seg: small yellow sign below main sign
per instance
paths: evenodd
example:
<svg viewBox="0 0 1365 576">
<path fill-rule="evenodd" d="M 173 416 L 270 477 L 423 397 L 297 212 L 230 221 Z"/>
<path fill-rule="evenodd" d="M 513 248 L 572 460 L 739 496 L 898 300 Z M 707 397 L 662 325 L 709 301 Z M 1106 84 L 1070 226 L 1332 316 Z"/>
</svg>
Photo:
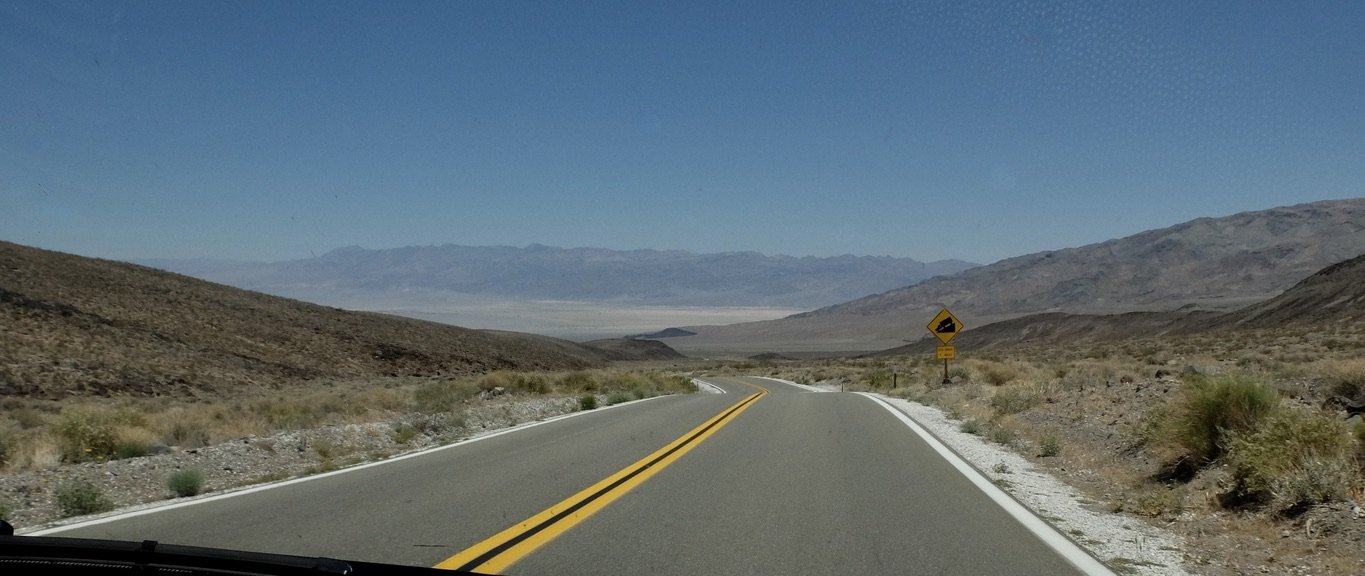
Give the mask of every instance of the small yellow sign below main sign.
<svg viewBox="0 0 1365 576">
<path fill-rule="evenodd" d="M 955 360 L 955 347 L 949 345 L 947 346 L 942 346 L 936 347 L 936 351 L 937 359 L 944 360 Z"/>
<path fill-rule="evenodd" d="M 951 342 L 964 328 L 961 323 L 948 309 L 944 308 L 933 318 L 927 326 L 928 330 L 945 345 Z"/>
</svg>

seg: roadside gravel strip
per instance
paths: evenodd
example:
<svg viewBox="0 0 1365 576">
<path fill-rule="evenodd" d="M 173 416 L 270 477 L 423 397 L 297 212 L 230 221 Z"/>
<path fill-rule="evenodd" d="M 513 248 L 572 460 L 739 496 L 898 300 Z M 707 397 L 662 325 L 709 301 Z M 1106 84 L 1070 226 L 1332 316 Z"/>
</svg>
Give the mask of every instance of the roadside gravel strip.
<svg viewBox="0 0 1365 576">
<path fill-rule="evenodd" d="M 1135 517 L 1115 513 L 1099 512 L 1086 508 L 1086 498 L 1070 486 L 1039 470 L 1023 456 L 960 430 L 961 423 L 949 419 L 941 411 L 925 405 L 872 393 L 860 393 L 899 410 L 930 433 L 984 476 L 1030 510 L 1034 516 L 1044 520 L 1112 568 L 1125 574 L 1156 575 L 1189 575 L 1182 567 L 1183 540 L 1170 532 L 1150 525 Z"/>
<path fill-rule="evenodd" d="M 520 399 L 500 398 L 467 408 L 460 416 L 462 425 L 447 430 L 443 438 L 420 432 L 403 443 L 395 439 L 394 426 L 406 424 L 411 415 L 392 421 L 332 426 L 246 438 L 205 447 L 143 457 L 59 466 L 43 470 L 0 476 L 0 500 L 13 506 L 10 519 L 20 534 L 45 535 L 89 523 L 246 494 L 416 456 L 591 412 L 580 411 L 576 397 Z M 101 488 L 117 509 L 104 514 L 62 519 L 54 497 L 58 487 L 74 480 L 88 480 Z M 201 471 L 207 493 L 189 498 L 175 498 L 166 487 L 167 475 L 181 469 Z M 595 411 L 621 408 L 657 397 L 599 407 Z"/>
</svg>

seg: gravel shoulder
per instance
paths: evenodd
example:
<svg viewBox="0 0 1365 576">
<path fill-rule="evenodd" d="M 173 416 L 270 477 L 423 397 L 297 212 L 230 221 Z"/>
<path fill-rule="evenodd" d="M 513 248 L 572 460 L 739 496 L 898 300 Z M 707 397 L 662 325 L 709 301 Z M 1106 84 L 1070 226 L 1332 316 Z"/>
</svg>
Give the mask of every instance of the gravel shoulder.
<svg viewBox="0 0 1365 576">
<path fill-rule="evenodd" d="M 1011 450 L 960 430 L 961 422 L 950 419 L 938 409 L 899 398 L 876 395 L 912 418 L 984 475 L 1061 532 L 1119 573 L 1145 575 L 1173 575 L 1190 574 L 1183 567 L 1185 542 L 1178 534 L 1153 526 L 1134 516 L 1095 510 L 1097 504 L 1072 487 L 1040 469 L 1026 458 Z"/>
<path fill-rule="evenodd" d="M 10 508 L 8 518 L 21 534 L 65 524 L 180 501 L 167 485 L 168 476 L 177 471 L 195 469 L 203 476 L 203 494 L 191 498 L 202 498 L 255 486 L 344 468 L 438 447 L 580 410 L 577 396 L 571 397 L 529 398 L 502 397 L 471 405 L 458 415 L 430 416 L 408 415 L 391 420 L 276 433 L 192 449 L 171 448 L 167 453 L 126 459 L 58 466 L 38 471 L 0 475 L 0 501 Z M 108 499 L 113 509 L 103 514 L 65 518 L 56 497 L 59 488 L 77 481 L 91 481 Z"/>
</svg>

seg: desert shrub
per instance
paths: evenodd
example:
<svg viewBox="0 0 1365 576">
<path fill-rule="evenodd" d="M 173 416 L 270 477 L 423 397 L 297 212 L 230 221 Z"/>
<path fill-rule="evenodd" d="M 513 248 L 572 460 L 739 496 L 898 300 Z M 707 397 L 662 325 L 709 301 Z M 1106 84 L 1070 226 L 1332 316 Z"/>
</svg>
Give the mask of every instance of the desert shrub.
<svg viewBox="0 0 1365 576">
<path fill-rule="evenodd" d="M 444 380 L 420 385 L 413 392 L 412 406 L 415 411 L 425 414 L 434 414 L 454 411 L 462 405 L 464 401 L 473 397 L 478 391 L 476 387 L 469 383 L 450 380 Z"/>
<path fill-rule="evenodd" d="M 190 468 L 179 470 L 170 474 L 167 480 L 167 486 L 170 491 L 180 497 L 186 497 L 198 495 L 203 491 L 203 475 L 199 470 Z"/>
<path fill-rule="evenodd" d="M 1146 487 L 1138 492 L 1133 501 L 1132 511 L 1140 515 L 1151 517 L 1157 517 L 1167 515 L 1177 515 L 1185 511 L 1186 507 L 1185 498 L 1185 488 L 1181 486 L 1168 486 L 1161 484 L 1155 484 Z"/>
<path fill-rule="evenodd" d="M 265 419 L 268 426 L 273 430 L 297 430 L 311 428 L 317 426 L 321 420 L 319 412 L 313 403 L 302 399 L 279 397 L 274 399 L 257 401 L 253 406 L 254 411 Z"/>
<path fill-rule="evenodd" d="M 1225 459 L 1233 473 L 1243 499 L 1267 504 L 1279 511 L 1293 510 L 1343 497 L 1350 488 L 1356 477 L 1352 440 L 1341 422 L 1322 414 L 1284 405 L 1267 416 L 1253 429 L 1242 429 L 1229 435 Z"/>
<path fill-rule="evenodd" d="M 7 498 L 0 497 L 0 520 L 8 521 L 12 519 L 13 510 L 13 506 Z"/>
<path fill-rule="evenodd" d="M 192 419 L 183 415 L 166 425 L 161 436 L 166 445 L 194 448 L 210 445 L 211 438 L 205 424 L 202 420 Z"/>
<path fill-rule="evenodd" d="M 981 429 L 980 423 L 974 419 L 968 419 L 970 420 L 963 421 L 959 428 L 962 432 L 975 435 L 980 435 Z"/>
<path fill-rule="evenodd" d="M 15 432 L 8 426 L 4 423 L 0 421 L 0 469 L 5 469 L 15 460 L 17 445 Z"/>
<path fill-rule="evenodd" d="M 58 509 L 62 517 L 70 517 L 104 512 L 114 509 L 114 504 L 97 484 L 88 480 L 79 479 L 64 483 L 56 489 L 55 496 Z"/>
<path fill-rule="evenodd" d="M 590 372 L 576 371 L 564 375 L 559 379 L 558 386 L 568 391 L 587 392 L 596 392 L 600 386 L 597 381 Z"/>
<path fill-rule="evenodd" d="M 579 409 L 583 411 L 597 409 L 597 399 L 595 395 L 590 394 L 586 394 L 579 397 Z"/>
<path fill-rule="evenodd" d="M 1002 386 L 1016 379 L 1019 375 L 1019 370 L 1011 365 L 994 362 L 988 362 L 981 369 L 982 377 L 985 382 L 995 386 Z"/>
<path fill-rule="evenodd" d="M 990 440 L 996 443 L 1007 446 L 1012 445 L 1015 439 L 1015 433 L 1006 428 L 997 426 L 992 429 L 990 433 Z"/>
<path fill-rule="evenodd" d="M 113 417 L 107 412 L 88 409 L 71 409 L 62 413 L 56 425 L 55 430 L 63 458 L 66 462 L 80 462 L 108 458 L 114 455 L 117 442 L 116 423 Z"/>
<path fill-rule="evenodd" d="M 140 457 L 145 456 L 151 452 L 153 446 L 156 442 L 155 436 L 149 431 L 143 428 L 121 427 L 116 430 L 112 457 L 120 459 Z"/>
<path fill-rule="evenodd" d="M 990 402 L 992 408 L 1002 415 L 1014 414 L 1028 410 L 1042 401 L 1042 397 L 1032 390 L 1021 387 L 1000 388 L 992 396 Z"/>
<path fill-rule="evenodd" d="M 871 368 L 863 371 L 860 379 L 868 388 L 877 389 L 889 388 L 892 383 L 892 373 L 889 369 L 881 368 Z"/>
<path fill-rule="evenodd" d="M 1323 372 L 1325 382 L 1329 396 L 1342 396 L 1352 400 L 1365 398 L 1365 359 L 1329 361 Z"/>
<path fill-rule="evenodd" d="M 1253 429 L 1274 410 L 1279 401 L 1278 392 L 1270 385 L 1249 375 L 1241 374 L 1211 378 L 1193 377 L 1182 385 L 1178 394 L 1171 402 L 1153 412 L 1145 436 L 1147 440 L 1170 450 L 1179 458 L 1191 458 L 1197 464 L 1206 464 L 1220 458 L 1225 447 L 1226 435 Z"/>
<path fill-rule="evenodd" d="M 551 391 L 552 384 L 547 376 L 543 374 L 533 373 L 516 373 L 512 379 L 512 390 L 519 393 L 528 394 L 545 394 Z"/>
<path fill-rule="evenodd" d="M 45 424 L 46 420 L 41 412 L 29 407 L 19 407 L 10 412 L 10 415 L 19 426 L 23 429 L 30 429 L 37 428 Z"/>
<path fill-rule="evenodd" d="M 1067 372 L 1058 375 L 1062 387 L 1068 389 L 1084 389 L 1097 387 L 1116 380 L 1118 376 L 1117 370 L 1111 363 L 1089 362 L 1072 363 Z"/>
<path fill-rule="evenodd" d="M 609 395 L 606 401 L 606 405 L 613 405 L 623 403 L 631 400 L 632 398 L 629 394 L 623 391 L 616 391 Z"/>
<path fill-rule="evenodd" d="M 1043 457 L 1054 457 L 1059 455 L 1061 451 L 1061 447 L 1059 439 L 1055 435 L 1049 434 L 1042 437 L 1038 444 L 1038 456 Z"/>
<path fill-rule="evenodd" d="M 406 445 L 416 438 L 419 432 L 417 428 L 410 424 L 404 423 L 400 423 L 395 425 L 391 433 L 391 437 L 395 443 Z"/>
</svg>

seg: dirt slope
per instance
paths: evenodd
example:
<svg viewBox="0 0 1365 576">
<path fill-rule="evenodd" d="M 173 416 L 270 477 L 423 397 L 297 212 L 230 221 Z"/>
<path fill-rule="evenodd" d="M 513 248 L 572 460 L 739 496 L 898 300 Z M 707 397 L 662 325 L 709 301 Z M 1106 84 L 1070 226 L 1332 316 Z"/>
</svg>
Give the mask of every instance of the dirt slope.
<svg viewBox="0 0 1365 576">
<path fill-rule="evenodd" d="M 281 387 L 309 380 L 390 375 L 433 375 L 505 369 L 569 369 L 599 364 L 601 355 L 569 342 L 557 345 L 524 335 L 494 334 L 417 320 L 346 311 L 259 294 L 134 265 L 82 257 L 0 242 L 0 395 L 27 395 L 56 398 L 72 395 L 217 395 L 248 387 Z"/>
</svg>

